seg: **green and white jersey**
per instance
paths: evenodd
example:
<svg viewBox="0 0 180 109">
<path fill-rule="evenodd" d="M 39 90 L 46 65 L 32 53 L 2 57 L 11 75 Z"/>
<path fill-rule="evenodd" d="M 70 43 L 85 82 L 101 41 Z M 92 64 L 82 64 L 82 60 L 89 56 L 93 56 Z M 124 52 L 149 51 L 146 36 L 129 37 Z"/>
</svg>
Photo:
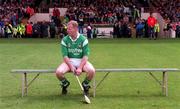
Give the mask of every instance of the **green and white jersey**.
<svg viewBox="0 0 180 109">
<path fill-rule="evenodd" d="M 67 57 L 71 58 L 75 58 L 80 59 L 84 56 L 88 56 L 89 55 L 89 51 L 88 42 L 87 38 L 81 34 L 78 33 L 78 36 L 76 40 L 71 40 L 73 39 L 69 36 L 68 35 L 63 38 L 61 42 L 61 48 L 63 57 L 67 56 Z"/>
</svg>

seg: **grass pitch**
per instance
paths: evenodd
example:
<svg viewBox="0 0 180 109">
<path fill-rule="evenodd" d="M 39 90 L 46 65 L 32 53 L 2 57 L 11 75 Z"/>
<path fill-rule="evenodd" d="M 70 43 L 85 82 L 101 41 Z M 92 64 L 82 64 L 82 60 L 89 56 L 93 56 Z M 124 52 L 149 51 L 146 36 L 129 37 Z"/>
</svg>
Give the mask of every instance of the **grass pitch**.
<svg viewBox="0 0 180 109">
<path fill-rule="evenodd" d="M 180 109 L 180 72 L 172 73 L 168 73 L 168 91 L 169 97 L 164 97 L 161 92 L 161 88 L 151 76 L 147 73 L 111 73 L 108 77 L 97 89 L 97 94 L 95 98 L 90 97 L 92 103 L 88 105 L 82 103 L 83 99 L 84 99 L 82 93 L 75 77 L 71 74 L 67 74 L 66 76 L 71 83 L 70 87 L 68 89 L 69 92 L 67 96 L 60 95 L 60 90 L 59 83 L 54 74 L 43 74 L 29 87 L 28 96 L 21 98 L 21 74 L 14 74 L 10 73 L 10 69 L 44 69 L 55 68 L 62 62 L 62 58 L 59 45 L 61 41 L 58 39 L 0 39 L 0 109 L 107 109 L 111 108 L 116 109 Z M 180 39 L 161 39 L 157 40 L 139 39 L 94 39 L 89 41 L 91 52 L 89 58 L 90 62 L 97 68 L 167 68 L 180 68 Z M 157 72 L 152 73 L 160 79 L 162 78 L 162 74 Z M 97 73 L 96 78 L 98 81 L 104 75 Z M 29 81 L 35 75 L 29 73 L 28 77 Z M 82 82 L 85 76 L 84 73 L 80 78 Z"/>
</svg>

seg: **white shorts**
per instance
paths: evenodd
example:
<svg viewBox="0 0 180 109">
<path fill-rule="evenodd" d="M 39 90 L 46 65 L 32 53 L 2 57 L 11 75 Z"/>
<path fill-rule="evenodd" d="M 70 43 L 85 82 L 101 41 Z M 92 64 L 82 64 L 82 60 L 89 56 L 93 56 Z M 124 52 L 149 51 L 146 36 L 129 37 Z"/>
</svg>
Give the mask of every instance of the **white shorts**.
<svg viewBox="0 0 180 109">
<path fill-rule="evenodd" d="M 66 63 L 64 61 L 63 63 L 59 65 L 56 71 L 57 72 L 65 73 L 70 71 L 70 69 Z M 85 72 L 87 72 L 87 73 L 91 71 L 95 71 L 94 67 L 93 66 L 90 62 L 87 61 L 87 62 L 84 66 L 82 70 Z M 77 59 L 79 60 L 74 59 L 76 60 L 72 59 L 71 58 L 71 63 L 77 68 L 80 64 L 81 60 Z"/>
<path fill-rule="evenodd" d="M 78 68 L 80 65 L 82 59 L 70 58 L 70 62 L 74 67 Z"/>
</svg>

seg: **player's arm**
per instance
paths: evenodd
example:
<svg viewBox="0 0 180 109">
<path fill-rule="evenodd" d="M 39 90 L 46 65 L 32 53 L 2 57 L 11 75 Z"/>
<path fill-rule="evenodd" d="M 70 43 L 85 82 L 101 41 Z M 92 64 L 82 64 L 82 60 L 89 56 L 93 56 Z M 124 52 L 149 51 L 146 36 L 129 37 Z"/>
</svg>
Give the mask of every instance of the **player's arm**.
<svg viewBox="0 0 180 109">
<path fill-rule="evenodd" d="M 75 69 L 75 68 L 70 62 L 70 60 L 68 56 L 68 51 L 67 46 L 63 40 L 61 42 L 61 50 L 63 57 L 64 62 L 67 64 L 71 71 L 74 71 Z"/>
<path fill-rule="evenodd" d="M 84 66 L 87 62 L 88 61 L 88 57 L 87 56 L 83 56 L 83 59 L 82 57 L 81 62 L 78 68 L 77 68 L 75 73 L 77 73 L 75 74 L 79 76 L 82 72 Z"/>
<path fill-rule="evenodd" d="M 79 65 L 78 69 L 81 69 L 81 71 L 88 60 L 88 57 L 87 56 L 83 56 L 82 61 L 81 59 L 80 67 Z"/>
<path fill-rule="evenodd" d="M 87 62 L 88 61 L 89 49 L 88 44 L 88 40 L 86 39 L 83 43 L 83 57 L 81 61 L 80 66 L 77 68 L 76 73 L 78 75 L 80 75 L 82 72 L 84 66 Z"/>
<path fill-rule="evenodd" d="M 68 66 L 73 73 L 76 69 L 70 62 L 70 60 L 66 55 L 64 58 L 64 61 Z"/>
</svg>

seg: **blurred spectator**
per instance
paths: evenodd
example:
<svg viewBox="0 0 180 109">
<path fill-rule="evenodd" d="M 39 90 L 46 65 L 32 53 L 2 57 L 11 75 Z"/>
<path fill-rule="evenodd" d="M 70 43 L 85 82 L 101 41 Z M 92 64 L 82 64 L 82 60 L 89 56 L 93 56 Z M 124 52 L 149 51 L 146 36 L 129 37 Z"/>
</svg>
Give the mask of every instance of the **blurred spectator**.
<svg viewBox="0 0 180 109">
<path fill-rule="evenodd" d="M 172 38 L 176 38 L 176 27 L 177 23 L 176 22 L 172 22 L 170 25 L 171 37 Z"/>
<path fill-rule="evenodd" d="M 154 13 L 150 12 L 150 15 L 147 20 L 148 28 L 149 38 L 152 39 L 156 39 L 154 33 L 154 27 L 156 23 L 156 20 L 154 16 L 153 18 L 153 14 Z"/>
<path fill-rule="evenodd" d="M 55 24 L 53 20 L 52 19 L 49 25 L 50 29 L 49 28 L 50 34 L 50 38 L 55 38 L 56 31 L 55 26 Z"/>
<path fill-rule="evenodd" d="M 31 14 L 31 10 L 30 6 L 27 6 L 26 11 L 26 17 L 29 18 L 30 18 Z"/>
<path fill-rule="evenodd" d="M 55 23 L 57 27 L 59 27 L 61 23 L 60 18 L 60 13 L 59 9 L 55 6 L 53 10 L 53 14 L 52 19 Z"/>
<path fill-rule="evenodd" d="M 86 29 L 87 29 L 87 38 L 90 38 L 88 39 L 92 38 L 92 27 L 89 23 Z"/>
<path fill-rule="evenodd" d="M 17 27 L 15 25 L 13 28 L 13 33 L 12 37 L 15 38 L 17 38 Z"/>
<path fill-rule="evenodd" d="M 160 26 L 157 20 L 156 23 L 154 27 L 155 39 L 159 38 L 158 37 L 158 33 L 160 32 Z"/>
<path fill-rule="evenodd" d="M 83 29 L 84 27 L 84 23 L 83 16 L 80 16 L 78 20 L 78 22 L 79 26 L 78 24 L 79 33 L 82 34 L 84 33 Z"/>
<path fill-rule="evenodd" d="M 115 22 L 113 26 L 113 38 L 117 38 L 118 33 L 119 29 L 118 25 L 119 27 L 118 22 Z"/>
<path fill-rule="evenodd" d="M 0 38 L 3 38 L 4 36 L 4 23 L 1 19 L 0 21 Z"/>
<path fill-rule="evenodd" d="M 97 38 L 98 30 L 96 27 L 93 27 L 92 34 L 93 38 Z"/>
<path fill-rule="evenodd" d="M 39 38 L 41 33 L 41 28 L 39 23 L 35 23 L 34 25 L 33 23 L 33 38 Z"/>
<path fill-rule="evenodd" d="M 180 38 L 180 22 L 178 22 L 176 26 L 176 37 L 179 38 Z"/>
<path fill-rule="evenodd" d="M 7 22 L 5 24 L 5 38 L 12 38 L 13 30 L 11 23 Z"/>
<path fill-rule="evenodd" d="M 164 29 L 164 35 L 166 38 L 170 38 L 170 19 L 168 17 L 166 20 L 165 18 L 165 23 L 164 27 L 163 31 Z"/>
<path fill-rule="evenodd" d="M 123 37 L 122 34 L 123 36 L 122 29 L 123 31 L 122 26 L 122 22 L 120 21 L 118 22 L 118 26 L 117 31 L 118 29 L 117 34 L 117 38 L 122 38 Z"/>
<path fill-rule="evenodd" d="M 17 29 L 17 36 L 20 38 L 24 38 L 25 36 L 25 30 L 26 32 L 25 25 L 23 23 L 19 23 L 21 24 L 18 24 Z"/>
<path fill-rule="evenodd" d="M 122 23 L 121 29 L 122 33 L 122 36 L 126 38 L 130 37 L 129 36 L 129 28 L 127 23 L 123 22 Z"/>
<path fill-rule="evenodd" d="M 26 25 L 26 37 L 28 38 L 32 38 L 33 30 L 32 26 L 32 22 L 28 22 Z"/>
<path fill-rule="evenodd" d="M 143 38 L 144 34 L 144 30 L 145 24 L 143 23 L 141 19 L 137 19 L 139 20 L 136 22 L 136 38 Z"/>
<path fill-rule="evenodd" d="M 41 24 L 41 32 L 40 37 L 43 38 L 45 37 L 46 39 L 48 36 L 48 25 L 44 20 Z"/>
<path fill-rule="evenodd" d="M 55 6 L 53 10 L 53 17 L 58 18 L 60 17 L 60 13 L 59 9 Z"/>
<path fill-rule="evenodd" d="M 14 12 L 11 17 L 10 19 L 11 21 L 12 26 L 17 26 L 17 16 L 15 12 Z"/>
<path fill-rule="evenodd" d="M 133 21 L 136 22 L 134 21 L 138 18 L 140 18 L 140 12 L 138 8 L 134 5 L 133 8 Z"/>
</svg>

